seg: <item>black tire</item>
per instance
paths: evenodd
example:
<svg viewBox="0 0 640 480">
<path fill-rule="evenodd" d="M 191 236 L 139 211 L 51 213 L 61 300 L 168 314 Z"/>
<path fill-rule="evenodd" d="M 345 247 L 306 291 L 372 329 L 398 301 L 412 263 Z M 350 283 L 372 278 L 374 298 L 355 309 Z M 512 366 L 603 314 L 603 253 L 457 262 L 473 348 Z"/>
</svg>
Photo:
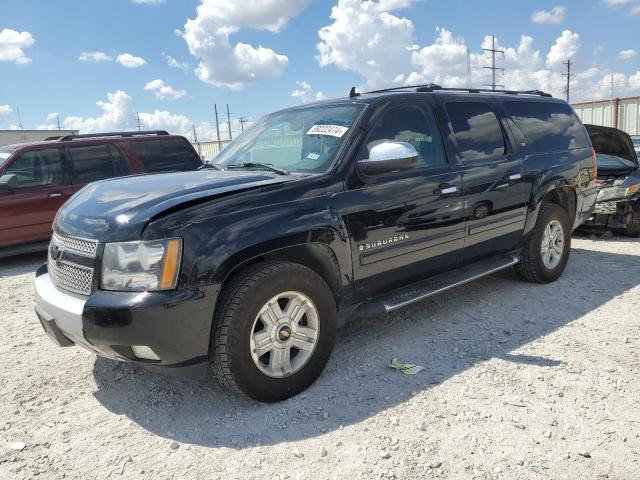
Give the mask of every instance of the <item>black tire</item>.
<svg viewBox="0 0 640 480">
<path fill-rule="evenodd" d="M 299 264 L 280 262 L 265 262 L 249 267 L 230 280 L 224 287 L 216 310 L 209 356 L 214 374 L 220 383 L 234 391 L 263 402 L 277 402 L 295 395 L 309 387 L 321 374 L 332 352 L 336 335 L 336 303 L 330 288 L 317 273 Z M 256 365 L 251 355 L 250 338 L 256 317 L 264 305 L 275 296 L 288 291 L 300 292 L 310 298 L 317 309 L 320 326 L 318 340 L 311 356 L 300 370 L 286 377 L 274 378 L 263 373 Z"/>
<path fill-rule="evenodd" d="M 633 212 L 630 221 L 626 227 L 623 233 L 627 236 L 632 237 L 640 237 L 640 212 Z"/>
<path fill-rule="evenodd" d="M 521 256 L 521 261 L 515 266 L 515 270 L 519 277 L 530 282 L 545 284 L 555 281 L 561 276 L 566 266 L 569 257 L 571 246 L 571 224 L 568 216 L 566 212 L 561 206 L 551 203 L 543 203 L 538 214 L 538 218 L 533 230 L 529 234 L 526 240 Z M 554 220 L 558 221 L 562 227 L 564 242 L 564 249 L 559 263 L 553 269 L 547 268 L 543 262 L 541 249 L 544 232 L 548 225 Z"/>
</svg>

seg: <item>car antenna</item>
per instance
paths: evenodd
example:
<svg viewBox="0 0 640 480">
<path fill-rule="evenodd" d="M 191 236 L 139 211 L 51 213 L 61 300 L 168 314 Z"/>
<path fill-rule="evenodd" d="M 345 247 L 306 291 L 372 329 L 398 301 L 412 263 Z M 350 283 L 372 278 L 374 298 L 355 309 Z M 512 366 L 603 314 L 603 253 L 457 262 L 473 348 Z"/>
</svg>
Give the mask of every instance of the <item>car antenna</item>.
<svg viewBox="0 0 640 480">
<path fill-rule="evenodd" d="M 360 95 L 360 93 L 356 92 L 356 86 L 352 87 L 349 93 L 349 97 L 352 98 L 354 98 Z"/>
</svg>

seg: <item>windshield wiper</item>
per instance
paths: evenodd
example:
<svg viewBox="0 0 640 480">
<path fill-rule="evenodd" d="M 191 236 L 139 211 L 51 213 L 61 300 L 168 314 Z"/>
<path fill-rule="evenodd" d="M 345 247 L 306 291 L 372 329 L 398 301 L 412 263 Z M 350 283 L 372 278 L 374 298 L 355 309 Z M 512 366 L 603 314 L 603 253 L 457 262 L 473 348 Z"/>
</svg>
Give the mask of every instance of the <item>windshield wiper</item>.
<svg viewBox="0 0 640 480">
<path fill-rule="evenodd" d="M 230 169 L 249 168 L 255 168 L 267 170 L 281 175 L 290 175 L 290 173 L 286 170 L 275 167 L 271 164 L 251 162 L 245 163 L 226 166 L 226 168 Z"/>
</svg>

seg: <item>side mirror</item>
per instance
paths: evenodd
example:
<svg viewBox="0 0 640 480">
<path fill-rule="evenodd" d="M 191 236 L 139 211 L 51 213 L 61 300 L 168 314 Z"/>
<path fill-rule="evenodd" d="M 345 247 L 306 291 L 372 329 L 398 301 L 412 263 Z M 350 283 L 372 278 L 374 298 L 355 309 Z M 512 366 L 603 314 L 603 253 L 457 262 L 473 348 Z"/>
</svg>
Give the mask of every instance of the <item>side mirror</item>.
<svg viewBox="0 0 640 480">
<path fill-rule="evenodd" d="M 385 141 L 371 148 L 369 159 L 359 160 L 358 164 L 363 174 L 367 176 L 373 176 L 396 172 L 405 171 L 414 168 L 418 165 L 418 154 L 415 148 L 409 143 L 397 141 Z"/>
<path fill-rule="evenodd" d="M 0 194 L 12 193 L 18 182 L 17 176 L 13 174 L 6 174 L 1 176 L 0 177 Z"/>
</svg>

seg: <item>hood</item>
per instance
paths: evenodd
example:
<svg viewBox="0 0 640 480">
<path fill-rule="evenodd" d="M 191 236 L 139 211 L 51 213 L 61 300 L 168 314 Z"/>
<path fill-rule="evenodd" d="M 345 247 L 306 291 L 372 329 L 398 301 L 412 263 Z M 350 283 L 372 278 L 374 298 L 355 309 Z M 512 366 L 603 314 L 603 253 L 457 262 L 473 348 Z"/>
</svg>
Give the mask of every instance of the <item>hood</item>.
<svg viewBox="0 0 640 480">
<path fill-rule="evenodd" d="M 620 157 L 631 161 L 638 166 L 638 158 L 631 137 L 626 133 L 618 129 L 593 125 L 585 125 L 594 148 L 597 154 L 602 154 Z"/>
<path fill-rule="evenodd" d="M 68 235 L 106 241 L 129 240 L 139 238 L 148 222 L 168 212 L 237 192 L 290 181 L 295 177 L 288 176 L 276 176 L 263 172 L 201 170 L 197 171 L 136 176 L 91 183 L 72 197 L 59 211 L 53 226 L 57 232 Z"/>
</svg>

